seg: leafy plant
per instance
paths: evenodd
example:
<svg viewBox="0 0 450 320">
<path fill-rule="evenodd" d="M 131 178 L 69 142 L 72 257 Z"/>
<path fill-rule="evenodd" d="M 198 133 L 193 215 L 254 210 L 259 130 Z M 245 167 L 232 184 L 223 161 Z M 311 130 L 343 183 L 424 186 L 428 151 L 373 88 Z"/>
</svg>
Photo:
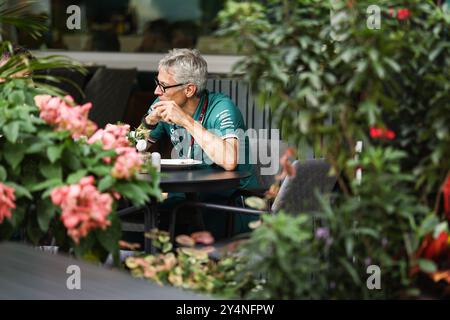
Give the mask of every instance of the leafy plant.
<svg viewBox="0 0 450 320">
<path fill-rule="evenodd" d="M 107 125 L 105 129 L 96 130 L 97 126 L 86 118 L 92 104 L 78 106 L 70 96 L 63 97 L 63 92 L 49 85 L 40 83 L 40 80 L 58 81 L 56 78 L 38 74 L 42 70 L 64 67 L 84 71 L 80 64 L 64 57 L 56 56 L 34 58 L 25 52 L 17 52 L 10 42 L 1 41 L 2 56 L 0 63 L 0 239 L 24 239 L 34 244 L 47 243 L 52 238 L 61 251 L 72 251 L 76 256 L 97 261 L 104 260 L 109 252 L 118 264 L 119 241 L 121 237 L 121 226 L 116 212 L 118 199 L 124 198 L 137 205 L 143 205 L 152 197 L 159 199 L 161 195 L 159 188 L 159 175 L 152 167 L 147 168 L 151 179 L 144 181 L 138 179 L 138 172 L 143 166 L 135 149 L 127 142 L 128 126 Z M 32 36 L 40 36 L 43 30 L 40 18 L 31 18 L 27 13 L 28 3 L 10 7 L 0 6 L 0 21 L 32 32 Z"/>
<path fill-rule="evenodd" d="M 136 153 L 133 148 L 126 148 L 126 127 L 123 131 L 125 144 L 107 147 L 103 129 L 97 131 L 89 140 L 84 135 L 74 139 L 74 126 L 79 119 L 73 117 L 65 119 L 60 114 L 54 118 L 60 122 L 52 123 L 48 117 L 50 105 L 60 112 L 67 112 L 83 108 L 64 104 L 63 100 L 44 96 L 47 102 L 39 102 L 39 90 L 28 80 L 11 80 L 2 85 L 0 96 L 0 136 L 0 183 L 15 189 L 15 208 L 10 219 L 5 219 L 0 226 L 0 235 L 4 240 L 12 237 L 15 232 L 23 229 L 28 240 L 35 244 L 39 243 L 48 233 L 55 238 L 57 245 L 66 250 L 73 248 L 78 256 L 104 258 L 107 251 L 117 255 L 121 231 L 120 223 L 116 214 L 116 199 L 123 197 L 138 205 L 143 205 L 152 196 L 159 198 L 158 175 L 152 168 L 147 168 L 152 176 L 152 181 L 140 181 L 137 176 L 141 162 L 133 163 L 133 167 L 123 167 L 121 157 L 126 156 L 131 159 L 132 153 L 123 154 L 123 150 Z M 88 200 L 88 195 L 82 196 L 82 190 L 89 185 L 90 196 L 98 192 L 98 197 Z M 65 208 L 64 200 L 81 201 L 77 207 Z M 101 222 L 100 212 L 104 209 L 108 219 L 96 229 L 95 224 Z M 113 130 L 119 130 L 117 126 L 107 127 L 108 134 L 112 135 Z M 108 201 L 105 207 L 99 208 L 101 201 L 106 197 Z M 80 128 L 85 129 L 90 126 L 82 123 Z M 87 211 L 93 216 L 87 222 Z M 63 124 L 68 124 L 68 128 L 59 128 Z M 70 192 L 78 192 L 70 199 Z"/>
<path fill-rule="evenodd" d="M 257 290 L 248 291 L 243 297 L 253 299 L 292 299 L 309 297 L 315 299 L 319 299 L 326 296 L 327 279 L 323 275 L 328 264 L 320 259 L 320 251 L 328 249 L 328 244 L 314 241 L 314 234 L 312 230 L 312 216 L 302 215 L 294 217 L 281 212 L 276 215 L 263 215 L 263 224 L 254 231 L 250 239 L 239 248 L 239 255 L 249 257 L 241 272 L 252 274 L 256 279 L 261 278 L 262 282 Z"/>
<path fill-rule="evenodd" d="M 441 206 L 444 185 L 449 178 L 450 158 L 450 138 L 448 134 L 450 70 L 449 12 L 429 1 L 378 1 L 376 5 L 380 10 L 380 28 L 368 28 L 368 20 L 376 17 L 366 9 L 374 3 L 366 1 L 266 0 L 262 2 L 243 2 L 229 1 L 221 14 L 221 34 L 240 38 L 248 54 L 236 65 L 236 69 L 251 85 L 260 105 L 268 104 L 284 138 L 298 147 L 297 154 L 304 156 L 306 146 L 312 146 L 316 156 L 324 156 L 332 166 L 331 174 L 336 175 L 340 191 L 331 206 L 324 199 L 320 222 L 334 242 L 327 248 L 328 255 L 314 249 L 314 244 L 303 244 L 312 250 L 306 253 L 299 246 L 296 252 L 298 258 L 321 259 L 326 268 L 315 280 L 320 286 L 311 291 L 304 286 L 297 291 L 277 279 L 288 270 L 296 270 L 296 259 L 275 263 L 268 254 L 253 250 L 269 262 L 261 262 L 267 272 L 266 296 L 271 297 L 280 293 L 285 298 L 323 297 L 328 298 L 378 298 L 407 297 L 418 294 L 415 270 L 417 266 L 428 272 L 427 263 L 417 259 L 417 251 L 425 236 L 420 230 L 425 218 L 431 214 L 446 225 L 444 212 L 450 210 Z M 382 271 L 381 290 L 367 290 L 367 265 L 378 265 Z M 295 218 L 280 217 L 268 224 L 264 223 L 256 237 L 286 219 L 294 225 Z M 264 241 L 262 235 L 258 240 L 268 246 L 278 240 L 286 247 L 295 240 L 279 237 Z M 313 270 L 311 265 L 309 270 L 297 271 L 294 276 L 304 280 Z M 297 224 L 295 235 L 303 234 L 304 228 Z M 362 142 L 362 153 L 356 151 L 357 140 Z M 362 181 L 355 173 L 362 169 Z M 285 283 L 295 283 L 292 278 Z"/>
<path fill-rule="evenodd" d="M 257 290 L 258 278 L 253 278 L 250 273 L 241 273 L 245 260 L 245 256 L 235 255 L 230 252 L 217 261 L 209 258 L 208 254 L 214 248 L 207 246 L 196 249 L 195 244 L 212 244 L 213 239 L 208 232 L 197 232 L 190 236 L 184 235 L 177 236 L 177 241 L 180 246 L 174 252 L 167 232 L 155 229 L 145 236 L 151 238 L 155 247 L 159 249 L 160 253 L 153 255 L 138 255 L 127 258 L 125 264 L 130 269 L 133 276 L 154 281 L 162 285 L 168 285 L 219 296 L 223 298 L 233 298 L 253 289 Z"/>
</svg>

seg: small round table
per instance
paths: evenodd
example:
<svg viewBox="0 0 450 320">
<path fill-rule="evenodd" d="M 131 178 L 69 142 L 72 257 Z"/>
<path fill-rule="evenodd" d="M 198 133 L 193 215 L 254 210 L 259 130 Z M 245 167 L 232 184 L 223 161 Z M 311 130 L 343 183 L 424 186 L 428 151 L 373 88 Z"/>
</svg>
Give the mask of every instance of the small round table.
<svg viewBox="0 0 450 320">
<path fill-rule="evenodd" d="M 241 179 L 251 176 L 249 172 L 230 171 L 226 171 L 220 168 L 206 168 L 204 169 L 180 170 L 161 171 L 160 189 L 166 192 L 183 192 L 189 194 L 195 194 L 199 192 L 205 192 L 223 190 L 232 189 L 237 187 Z"/>
<path fill-rule="evenodd" d="M 181 192 L 186 194 L 186 200 L 196 200 L 197 193 L 233 189 L 238 187 L 241 179 L 249 177 L 251 174 L 250 172 L 228 171 L 218 167 L 207 167 L 209 168 L 186 169 L 180 169 L 161 170 L 160 187 L 163 192 Z M 147 206 L 148 210 L 144 210 L 144 232 L 147 232 L 156 227 L 158 214 L 156 201 L 152 200 Z M 155 251 L 151 244 L 151 240 L 145 237 L 145 252 L 153 252 Z M 142 174 L 141 178 L 145 180 L 150 176 Z"/>
</svg>

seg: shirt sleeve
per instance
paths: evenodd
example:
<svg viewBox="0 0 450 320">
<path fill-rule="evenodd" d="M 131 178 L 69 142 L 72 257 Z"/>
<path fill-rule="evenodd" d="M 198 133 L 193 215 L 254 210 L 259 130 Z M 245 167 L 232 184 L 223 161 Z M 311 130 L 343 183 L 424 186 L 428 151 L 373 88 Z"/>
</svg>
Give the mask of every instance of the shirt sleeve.
<svg viewBox="0 0 450 320">
<path fill-rule="evenodd" d="M 214 124 L 213 126 L 215 133 L 219 135 L 222 139 L 233 138 L 239 138 L 237 131 L 244 129 L 243 124 L 243 120 L 239 110 L 231 103 L 224 103 L 223 108 L 218 108 L 219 110 L 214 116 Z"/>
<path fill-rule="evenodd" d="M 163 137 L 165 133 L 164 126 L 162 122 L 159 122 L 156 127 L 156 128 L 150 131 L 148 142 L 154 143 L 159 140 Z"/>
</svg>

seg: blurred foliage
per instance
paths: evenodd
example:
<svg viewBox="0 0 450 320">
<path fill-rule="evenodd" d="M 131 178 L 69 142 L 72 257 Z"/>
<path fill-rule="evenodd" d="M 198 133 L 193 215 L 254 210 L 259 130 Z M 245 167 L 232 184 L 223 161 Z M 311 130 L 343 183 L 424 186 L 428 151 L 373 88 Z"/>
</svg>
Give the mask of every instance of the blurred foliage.
<svg viewBox="0 0 450 320">
<path fill-rule="evenodd" d="M 381 12 L 378 18 L 375 11 L 367 12 L 372 1 L 267 0 L 263 1 L 228 1 L 220 15 L 222 35 L 237 37 L 248 53 L 234 68 L 250 84 L 261 106 L 268 104 L 284 139 L 297 146 L 309 145 L 329 162 L 340 186 L 332 205 L 323 198 L 323 209 L 316 224 L 326 229 L 332 242 L 328 248 L 318 245 L 315 238 L 301 240 L 309 230 L 294 217 L 279 216 L 267 218 L 251 239 L 248 253 L 260 262 L 251 269 L 266 272 L 268 284 L 258 297 L 295 298 L 379 298 L 410 297 L 420 293 L 416 286 L 416 274 L 409 271 L 418 266 L 426 266 L 416 253 L 424 236 L 424 222 L 429 233 L 442 224 L 447 228 L 441 201 L 441 187 L 449 174 L 450 162 L 450 53 L 449 12 L 427 0 L 382 0 L 375 3 Z M 376 264 L 382 269 L 381 290 L 367 290 L 367 265 Z M 371 128 L 389 129 L 395 133 L 395 138 L 370 136 Z M 362 153 L 356 153 L 356 141 L 362 141 Z M 362 181 L 357 181 L 355 172 L 362 168 Z M 313 287 L 306 280 L 317 267 L 312 279 Z M 307 151 L 300 146 L 297 151 L 300 156 Z M 372 27 L 379 17 L 380 28 Z M 306 268 L 299 267 L 298 262 L 304 260 Z M 436 267 L 445 264 L 428 261 Z M 274 254 L 279 251 L 287 255 L 279 254 L 281 261 Z M 284 234 L 283 228 L 287 228 L 290 233 Z"/>
<path fill-rule="evenodd" d="M 242 273 L 242 268 L 246 265 L 244 256 L 237 255 L 230 252 L 224 255 L 219 260 L 210 259 L 208 254 L 214 249 L 209 246 L 197 247 L 195 239 L 185 235 L 177 237 L 178 246 L 174 252 L 168 232 L 153 229 L 146 236 L 152 239 L 152 243 L 160 252 L 152 255 L 144 255 L 140 254 L 127 258 L 125 264 L 134 277 L 143 278 L 156 282 L 162 285 L 169 285 L 208 294 L 213 294 L 222 298 L 233 298 L 258 288 L 258 282 L 250 272 Z"/>
</svg>

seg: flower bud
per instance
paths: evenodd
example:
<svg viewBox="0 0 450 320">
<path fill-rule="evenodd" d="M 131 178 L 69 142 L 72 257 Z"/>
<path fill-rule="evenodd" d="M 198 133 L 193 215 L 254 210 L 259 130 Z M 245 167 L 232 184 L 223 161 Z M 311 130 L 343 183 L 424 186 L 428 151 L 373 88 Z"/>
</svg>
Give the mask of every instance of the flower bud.
<svg viewBox="0 0 450 320">
<path fill-rule="evenodd" d="M 140 152 L 146 151 L 148 146 L 146 141 L 144 140 L 138 140 L 136 145 L 136 149 Z"/>
</svg>

